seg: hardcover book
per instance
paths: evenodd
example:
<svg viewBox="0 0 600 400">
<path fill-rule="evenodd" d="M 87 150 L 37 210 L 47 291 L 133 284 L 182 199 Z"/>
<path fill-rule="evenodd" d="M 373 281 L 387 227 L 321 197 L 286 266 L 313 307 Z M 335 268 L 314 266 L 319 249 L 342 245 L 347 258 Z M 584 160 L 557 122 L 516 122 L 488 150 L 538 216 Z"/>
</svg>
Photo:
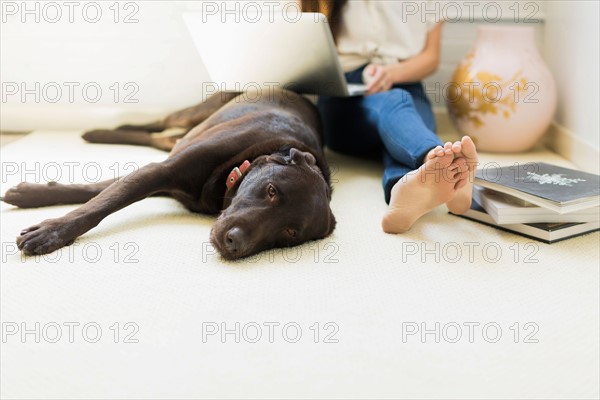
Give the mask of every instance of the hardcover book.
<svg viewBox="0 0 600 400">
<path fill-rule="evenodd" d="M 593 222 L 600 221 L 600 207 L 594 207 L 565 214 L 560 214 L 546 208 L 540 207 L 533 204 L 509 195 L 474 185 L 473 192 L 473 199 L 482 206 L 496 224 L 537 223 L 554 223 L 577 222 Z"/>
<path fill-rule="evenodd" d="M 544 223 L 516 224 L 498 225 L 474 199 L 470 210 L 463 214 L 451 214 L 474 221 L 509 232 L 514 233 L 540 241 L 547 243 L 552 243 L 571 238 L 596 231 L 600 229 L 600 222 L 576 223 Z"/>
<path fill-rule="evenodd" d="M 504 167 L 482 168 L 477 171 L 475 183 L 486 188 L 513 196 L 538 206 L 543 207 L 561 214 L 587 209 L 600 206 L 600 176 L 584 172 L 545 163 L 527 163 Z"/>
</svg>

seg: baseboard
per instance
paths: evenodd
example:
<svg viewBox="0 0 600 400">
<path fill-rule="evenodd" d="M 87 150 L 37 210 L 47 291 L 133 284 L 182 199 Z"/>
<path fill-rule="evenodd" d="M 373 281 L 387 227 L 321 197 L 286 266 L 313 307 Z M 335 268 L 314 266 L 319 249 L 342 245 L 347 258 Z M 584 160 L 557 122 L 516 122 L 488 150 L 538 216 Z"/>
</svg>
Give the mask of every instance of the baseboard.
<svg viewBox="0 0 600 400">
<path fill-rule="evenodd" d="M 600 149 L 596 148 L 583 140 L 569 130 L 554 121 L 541 141 L 544 146 L 572 163 L 582 170 L 592 173 L 600 174 Z M 453 125 L 445 108 L 441 107 L 434 109 L 438 134 L 445 140 L 457 140 L 455 138 L 461 136 L 460 132 Z"/>
</svg>

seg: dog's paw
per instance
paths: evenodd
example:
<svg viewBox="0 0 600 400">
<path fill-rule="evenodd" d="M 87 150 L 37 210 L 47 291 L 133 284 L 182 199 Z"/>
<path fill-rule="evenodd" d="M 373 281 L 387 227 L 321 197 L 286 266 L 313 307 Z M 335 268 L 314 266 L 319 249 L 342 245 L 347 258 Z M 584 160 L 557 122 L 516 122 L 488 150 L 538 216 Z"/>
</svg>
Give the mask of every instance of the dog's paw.
<svg viewBox="0 0 600 400">
<path fill-rule="evenodd" d="M 22 208 L 31 208 L 40 207 L 48 204 L 48 200 L 47 198 L 53 188 L 58 185 L 56 182 L 50 182 L 46 184 L 35 184 L 26 182 L 22 182 L 8 190 L 0 199 L 3 202 Z"/>
<path fill-rule="evenodd" d="M 72 244 L 77 236 L 73 231 L 72 224 L 66 223 L 61 218 L 46 220 L 38 224 L 22 230 L 16 241 L 17 247 L 27 255 L 38 255 L 50 253 L 64 246 Z"/>
</svg>

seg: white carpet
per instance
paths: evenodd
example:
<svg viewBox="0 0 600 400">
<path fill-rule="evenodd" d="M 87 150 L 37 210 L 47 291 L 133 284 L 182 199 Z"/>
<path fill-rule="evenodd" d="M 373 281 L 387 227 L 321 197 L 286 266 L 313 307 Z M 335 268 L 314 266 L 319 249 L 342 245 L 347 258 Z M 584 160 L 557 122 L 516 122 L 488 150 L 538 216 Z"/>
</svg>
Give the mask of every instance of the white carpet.
<svg viewBox="0 0 600 400">
<path fill-rule="evenodd" d="M 599 315 L 598 232 L 549 246 L 448 215 L 442 207 L 421 220 L 407 235 L 385 235 L 378 226 L 385 207 L 380 186 L 381 166 L 329 153 L 335 184 L 332 207 L 339 224 L 332 237 L 286 251 L 276 250 L 242 262 L 222 262 L 207 242 L 213 218 L 190 214 L 172 199 L 150 198 L 113 214 L 69 248 L 41 258 L 21 258 L 13 244 L 19 230 L 42 220 L 67 213 L 72 205 L 21 211 L 2 203 L 1 314 L 3 333 L 1 360 L 2 398 L 323 398 L 327 397 L 466 398 L 597 398 L 599 394 Z M 98 165 L 106 179 L 132 166 L 163 159 L 163 152 L 137 147 L 84 144 L 76 132 L 37 132 L 2 148 L 2 193 L 18 182 L 27 170 L 27 180 L 44 182 L 44 177 L 55 178 L 57 166 L 62 168 L 62 182 L 82 181 L 84 175 L 94 180 Z M 515 162 L 541 160 L 566 164 L 547 152 L 540 151 L 516 157 L 486 155 L 481 161 Z M 225 324 L 234 331 L 236 322 L 240 324 L 239 344 L 234 334 L 206 336 L 203 343 L 203 331 Z M 423 322 L 432 331 L 439 322 L 439 344 L 434 334 L 402 336 L 411 328 L 420 328 Z M 136 343 L 124 343 L 137 326 Z M 268 323 L 279 323 L 270 341 Z M 96 337 L 96 326 L 103 331 L 97 343 L 88 343 Z M 295 327 L 302 328 L 298 342 L 289 344 L 296 335 Z M 252 344 L 259 326 L 263 336 Z M 473 323 L 474 334 L 470 341 L 468 324 Z M 34 331 L 22 338 L 22 327 Z M 455 341 L 458 325 L 463 336 Z M 40 322 L 37 344 L 35 322 Z M 58 326 L 63 335 L 56 339 Z"/>
</svg>

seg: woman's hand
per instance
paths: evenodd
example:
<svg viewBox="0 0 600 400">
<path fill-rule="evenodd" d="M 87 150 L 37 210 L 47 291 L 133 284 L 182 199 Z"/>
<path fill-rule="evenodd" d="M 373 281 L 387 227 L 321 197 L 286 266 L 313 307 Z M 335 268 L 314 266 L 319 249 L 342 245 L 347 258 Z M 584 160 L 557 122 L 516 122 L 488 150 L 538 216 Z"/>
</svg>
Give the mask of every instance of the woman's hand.
<svg viewBox="0 0 600 400">
<path fill-rule="evenodd" d="M 365 67 L 363 74 L 363 80 L 366 85 L 367 83 L 367 94 L 373 94 L 383 92 L 388 90 L 392 87 L 394 83 L 389 67 L 377 64 L 370 64 Z"/>
<path fill-rule="evenodd" d="M 384 66 L 374 65 L 368 65 L 365 69 L 371 67 L 370 72 L 375 72 L 370 75 L 374 78 L 381 76 L 378 82 L 372 81 L 373 86 L 369 85 L 370 93 L 375 93 L 389 89 L 392 85 L 384 85 L 389 82 L 401 84 L 420 81 L 434 73 L 438 68 L 440 60 L 440 55 L 442 23 L 440 22 L 428 33 L 426 45 L 422 52 L 408 59 Z"/>
</svg>

